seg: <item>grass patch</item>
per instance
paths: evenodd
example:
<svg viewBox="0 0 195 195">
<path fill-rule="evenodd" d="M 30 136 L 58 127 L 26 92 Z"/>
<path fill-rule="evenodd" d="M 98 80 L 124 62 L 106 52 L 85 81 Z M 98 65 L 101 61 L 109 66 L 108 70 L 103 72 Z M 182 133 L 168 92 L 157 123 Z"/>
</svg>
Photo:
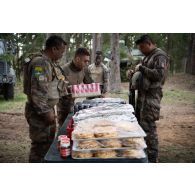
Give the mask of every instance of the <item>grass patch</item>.
<svg viewBox="0 0 195 195">
<path fill-rule="evenodd" d="M 13 100 L 9 100 L 9 101 L 4 100 L 3 96 L 0 96 L 0 111 L 3 112 L 8 112 L 23 108 L 25 108 L 24 107 L 26 100 L 26 96 L 23 92 L 22 83 L 20 82 L 16 84 L 15 91 L 15 97 Z M 164 89 L 163 93 L 163 97 L 162 102 L 166 104 L 183 103 L 191 103 L 195 104 L 195 92 L 191 91 L 184 91 L 176 89 L 177 90 L 172 90 Z M 124 89 L 119 93 L 108 93 L 107 97 L 120 98 L 121 98 L 127 101 L 128 103 L 128 89 Z"/>
<path fill-rule="evenodd" d="M 7 102 L 1 94 L 0 99 L 0 111 L 3 112 L 7 112 L 17 110 L 23 108 L 25 104 L 26 100 L 26 96 L 23 92 L 22 86 L 21 83 L 18 83 L 15 87 L 15 96 L 13 100 L 8 100 Z"/>
<path fill-rule="evenodd" d="M 163 100 L 162 98 L 163 103 L 171 104 L 180 102 L 185 103 L 195 103 L 195 93 L 193 91 L 189 91 L 175 90 L 166 90 L 166 88 L 163 92 Z"/>
</svg>

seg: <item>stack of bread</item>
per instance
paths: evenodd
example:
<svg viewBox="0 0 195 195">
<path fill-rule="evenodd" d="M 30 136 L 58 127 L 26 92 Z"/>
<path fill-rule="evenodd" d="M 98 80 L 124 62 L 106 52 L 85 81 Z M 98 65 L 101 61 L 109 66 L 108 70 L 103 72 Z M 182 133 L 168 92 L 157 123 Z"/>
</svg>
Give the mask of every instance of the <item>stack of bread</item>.
<svg viewBox="0 0 195 195">
<path fill-rule="evenodd" d="M 73 117 L 75 124 L 74 130 L 72 134 L 73 145 L 72 150 L 72 157 L 75 159 L 110 159 L 129 158 L 133 159 L 146 158 L 144 150 L 147 147 L 143 138 L 147 135 L 145 133 L 139 125 L 133 113 L 134 111 L 133 106 L 126 104 L 115 104 L 111 106 L 107 104 L 96 107 L 94 107 L 83 110 L 81 110 L 77 113 Z"/>
</svg>

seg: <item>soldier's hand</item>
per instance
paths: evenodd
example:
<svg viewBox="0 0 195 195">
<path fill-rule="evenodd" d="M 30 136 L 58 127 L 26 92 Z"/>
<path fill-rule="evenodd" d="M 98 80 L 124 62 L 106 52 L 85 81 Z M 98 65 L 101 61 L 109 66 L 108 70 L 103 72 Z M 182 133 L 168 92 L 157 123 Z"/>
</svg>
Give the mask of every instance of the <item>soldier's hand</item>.
<svg viewBox="0 0 195 195">
<path fill-rule="evenodd" d="M 68 86 L 67 88 L 68 94 L 71 94 L 71 86 Z"/>
<path fill-rule="evenodd" d="M 138 64 L 137 66 L 136 64 L 135 71 L 135 72 L 139 71 L 139 66 L 142 64 Z"/>
<path fill-rule="evenodd" d="M 48 112 L 47 114 L 46 112 L 45 119 L 46 123 L 49 125 L 53 125 L 55 122 L 55 116 L 54 112 Z"/>
<path fill-rule="evenodd" d="M 74 101 L 76 99 L 72 97 L 72 94 L 70 94 L 66 96 L 66 100 L 67 99 L 70 101 Z"/>
<path fill-rule="evenodd" d="M 130 69 L 126 72 L 127 79 L 128 77 L 129 81 L 132 77 L 134 73 L 134 70 Z"/>
</svg>

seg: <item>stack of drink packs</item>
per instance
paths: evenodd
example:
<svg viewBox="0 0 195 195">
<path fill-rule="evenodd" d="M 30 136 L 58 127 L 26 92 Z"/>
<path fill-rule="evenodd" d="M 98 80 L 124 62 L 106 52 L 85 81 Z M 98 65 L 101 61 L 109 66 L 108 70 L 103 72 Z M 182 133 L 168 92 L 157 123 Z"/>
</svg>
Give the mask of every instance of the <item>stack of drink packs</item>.
<svg viewBox="0 0 195 195">
<path fill-rule="evenodd" d="M 145 143 L 144 138 L 146 135 L 138 123 L 136 118 L 134 114 L 134 110 L 132 106 L 128 104 L 124 104 L 124 101 L 118 98 L 103 98 L 102 101 L 97 98 L 90 101 L 96 102 L 100 101 L 98 106 L 80 110 L 73 116 L 74 124 L 74 130 L 72 134 L 73 145 L 72 148 L 72 157 L 75 159 L 111 159 L 128 158 L 133 159 L 146 158 L 144 150 L 147 147 Z"/>
<path fill-rule="evenodd" d="M 89 84 L 84 84 L 72 85 L 70 89 L 71 91 L 72 97 L 76 98 L 81 97 L 88 97 L 97 96 L 101 95 L 100 86 L 100 84 L 98 83 L 93 83 Z"/>
</svg>

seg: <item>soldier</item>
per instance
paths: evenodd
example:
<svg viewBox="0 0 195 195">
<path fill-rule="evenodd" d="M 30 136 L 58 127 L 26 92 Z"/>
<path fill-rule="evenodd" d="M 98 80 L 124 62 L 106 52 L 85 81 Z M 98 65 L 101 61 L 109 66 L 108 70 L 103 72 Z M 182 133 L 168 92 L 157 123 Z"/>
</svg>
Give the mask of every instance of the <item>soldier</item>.
<svg viewBox="0 0 195 195">
<path fill-rule="evenodd" d="M 96 54 L 95 63 L 94 63 L 90 65 L 89 64 L 88 70 L 91 77 L 93 81 L 93 82 L 98 83 L 100 83 L 101 95 L 102 93 L 101 97 L 105 97 L 105 95 L 108 90 L 108 69 L 102 62 L 102 53 L 101 51 L 97 51 Z"/>
<path fill-rule="evenodd" d="M 29 162 L 43 162 L 43 159 L 51 144 L 55 135 L 56 124 L 55 123 L 54 105 L 56 105 L 59 100 L 59 95 L 62 89 L 62 84 L 58 85 L 65 79 L 56 63 L 62 56 L 65 50 L 66 42 L 60 37 L 54 35 L 48 38 L 46 42 L 45 50 L 41 52 L 26 59 L 26 63 L 24 69 L 24 92 L 27 96 L 27 100 L 25 110 L 25 116 L 29 125 L 29 134 L 31 141 L 31 146 L 29 158 Z"/>
<path fill-rule="evenodd" d="M 70 62 L 69 63 L 64 65 L 62 68 L 65 76 L 69 82 L 69 85 L 75 85 L 83 83 L 88 84 L 88 83 L 92 83 L 92 80 L 88 73 L 87 66 L 89 62 L 89 59 L 90 55 L 87 49 L 85 48 L 78 48 L 75 53 L 74 59 Z M 70 112 L 73 112 L 74 104 L 75 99 L 69 94 L 60 98 L 58 105 L 58 120 L 59 126 L 62 126 L 65 120 Z"/>
<path fill-rule="evenodd" d="M 155 121 L 159 120 L 160 112 L 160 103 L 163 96 L 162 89 L 163 84 L 164 84 L 168 68 L 168 57 L 166 53 L 160 49 L 156 47 L 152 39 L 147 35 L 143 35 L 135 42 L 138 48 L 145 56 L 141 64 L 137 65 L 135 69 L 136 74 L 131 74 L 132 78 L 133 88 L 138 90 L 138 96 L 136 104 L 136 115 L 139 122 L 142 127 L 148 136 L 146 138 L 147 150 L 149 162 L 158 162 L 158 139 Z"/>
</svg>

